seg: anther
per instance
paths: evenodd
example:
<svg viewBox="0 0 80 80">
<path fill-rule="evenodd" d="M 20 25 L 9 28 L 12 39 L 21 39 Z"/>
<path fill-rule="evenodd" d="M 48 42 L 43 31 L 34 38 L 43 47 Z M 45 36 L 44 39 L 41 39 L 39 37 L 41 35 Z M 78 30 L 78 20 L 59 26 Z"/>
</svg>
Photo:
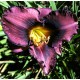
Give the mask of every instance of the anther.
<svg viewBox="0 0 80 80">
<path fill-rule="evenodd" d="M 47 44 L 48 44 L 50 38 L 51 37 L 47 35 L 50 35 L 49 30 L 43 27 L 37 27 L 33 28 L 30 32 L 30 36 L 29 34 L 30 40 L 33 40 L 31 41 L 35 44 L 34 45 L 38 46 L 44 43 Z"/>
</svg>

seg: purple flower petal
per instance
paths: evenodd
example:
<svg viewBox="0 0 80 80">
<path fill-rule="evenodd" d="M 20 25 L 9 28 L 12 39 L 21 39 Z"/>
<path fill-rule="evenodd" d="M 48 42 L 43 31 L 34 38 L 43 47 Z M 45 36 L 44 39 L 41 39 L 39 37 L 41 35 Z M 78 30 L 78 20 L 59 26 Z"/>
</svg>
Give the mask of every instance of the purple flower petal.
<svg viewBox="0 0 80 80">
<path fill-rule="evenodd" d="M 39 8 L 37 9 L 41 12 L 40 13 L 39 17 L 42 18 L 47 15 L 53 10 L 49 8 Z"/>
<path fill-rule="evenodd" d="M 52 46 L 57 54 L 61 55 L 61 53 L 62 41 L 56 41 L 56 42 L 52 44 Z"/>
<path fill-rule="evenodd" d="M 6 11 L 4 13 L 2 17 L 2 20 L 3 28 L 5 32 L 8 36 L 9 38 L 14 44 L 22 46 L 27 46 L 28 42 L 27 37 L 28 32 L 27 34 L 27 29 L 35 24 L 35 23 L 38 19 L 39 12 L 35 9 L 31 8 L 19 7 L 13 7 L 11 8 L 10 8 Z"/>
<path fill-rule="evenodd" d="M 46 23 L 45 25 L 47 26 L 48 24 L 49 28 L 53 29 L 53 32 L 51 40 L 52 42 L 52 46 L 55 50 L 56 53 L 61 54 L 61 52 L 62 40 L 65 40 L 70 41 L 71 37 L 72 39 L 73 34 L 76 34 L 77 33 L 78 25 L 77 19 L 76 16 L 67 9 L 64 8 L 61 12 L 59 11 L 55 11 L 51 12 L 48 16 L 45 17 Z M 50 23 L 50 27 L 49 25 Z"/>
<path fill-rule="evenodd" d="M 31 47 L 30 52 L 33 57 L 34 55 L 35 60 L 36 58 L 42 68 L 45 75 L 46 74 L 47 75 L 50 71 L 50 70 L 54 68 L 56 61 L 56 57 L 55 59 L 56 55 L 54 50 L 52 50 L 54 49 L 49 47 L 45 44 L 43 44 L 43 45 L 39 47 L 31 46 L 30 49 Z"/>
</svg>

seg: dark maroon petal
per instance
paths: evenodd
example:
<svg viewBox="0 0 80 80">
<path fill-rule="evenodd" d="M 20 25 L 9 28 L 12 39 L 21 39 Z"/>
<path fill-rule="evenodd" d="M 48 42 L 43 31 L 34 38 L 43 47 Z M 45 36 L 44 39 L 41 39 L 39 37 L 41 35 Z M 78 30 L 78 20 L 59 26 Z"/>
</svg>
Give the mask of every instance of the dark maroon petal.
<svg viewBox="0 0 80 80">
<path fill-rule="evenodd" d="M 26 46 L 28 44 L 27 35 L 27 29 L 35 24 L 35 23 L 38 19 L 39 12 L 35 9 L 31 8 L 19 7 L 15 7 L 15 6 L 11 8 L 10 8 L 6 11 L 4 13 L 2 17 L 2 21 L 3 29 L 11 41 L 15 44 L 21 46 Z"/>
<path fill-rule="evenodd" d="M 50 43 L 52 43 L 52 48 L 53 46 L 55 50 L 59 55 L 61 52 L 62 40 L 70 41 L 74 33 L 75 35 L 77 33 L 78 25 L 77 19 L 75 15 L 66 8 L 68 7 L 65 8 L 61 11 L 55 11 L 51 12 L 48 16 L 45 17 L 46 23 L 45 25 L 54 30 L 53 31 L 53 32 L 51 36 L 52 36 L 51 41 L 50 39 Z"/>
<path fill-rule="evenodd" d="M 45 43 L 43 46 L 39 47 L 31 46 L 30 49 L 31 47 L 30 52 L 33 57 L 34 55 L 35 60 L 36 58 L 42 68 L 45 75 L 46 74 L 47 75 L 51 70 L 52 69 L 54 68 L 56 61 L 56 55 L 54 50 L 53 49 L 53 48 L 48 47 Z"/>
<path fill-rule="evenodd" d="M 39 17 L 42 18 L 47 15 L 53 10 L 49 8 L 39 8 L 37 9 L 41 12 L 40 13 Z"/>
</svg>

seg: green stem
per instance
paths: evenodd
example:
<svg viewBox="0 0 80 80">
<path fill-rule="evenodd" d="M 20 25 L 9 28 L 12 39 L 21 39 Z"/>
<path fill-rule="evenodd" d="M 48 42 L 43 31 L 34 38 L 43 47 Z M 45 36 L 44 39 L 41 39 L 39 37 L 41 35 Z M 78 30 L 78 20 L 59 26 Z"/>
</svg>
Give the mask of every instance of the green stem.
<svg viewBox="0 0 80 80">
<path fill-rule="evenodd" d="M 15 61 L 8 60 L 10 61 L 0 61 L 0 64 L 9 63 L 15 63 Z"/>
<path fill-rule="evenodd" d="M 6 69 L 8 65 L 8 63 L 6 63 L 1 71 L 2 74 Z"/>
<path fill-rule="evenodd" d="M 38 79 L 38 77 L 42 69 L 40 68 L 36 76 L 35 75 L 35 79 Z"/>
</svg>

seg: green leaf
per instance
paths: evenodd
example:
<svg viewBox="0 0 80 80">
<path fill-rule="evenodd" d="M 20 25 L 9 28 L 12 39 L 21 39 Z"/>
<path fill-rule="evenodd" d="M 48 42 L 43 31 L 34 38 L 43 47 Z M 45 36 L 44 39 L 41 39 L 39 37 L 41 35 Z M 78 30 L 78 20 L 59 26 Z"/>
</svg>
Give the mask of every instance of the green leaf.
<svg viewBox="0 0 80 80">
<path fill-rule="evenodd" d="M 15 75 L 17 71 L 9 71 L 7 72 L 13 76 Z"/>
<path fill-rule="evenodd" d="M 26 72 L 26 73 L 19 77 L 18 79 L 24 79 L 32 73 L 30 72 Z"/>
<path fill-rule="evenodd" d="M 75 76 L 75 72 L 73 72 L 72 68 L 70 71 L 70 75 L 72 79 L 76 79 Z"/>
<path fill-rule="evenodd" d="M 18 6 L 18 2 L 14 1 L 10 1 L 11 4 L 15 6 Z"/>
<path fill-rule="evenodd" d="M 16 79 L 24 79 L 32 73 L 28 71 L 29 72 L 27 72 L 24 74 L 20 72 L 15 78 Z"/>
<path fill-rule="evenodd" d="M 32 7 L 30 3 L 26 1 L 23 2 L 28 6 L 26 7 Z"/>
<path fill-rule="evenodd" d="M 56 3 L 54 1 L 50 1 L 50 6 L 52 9 L 53 10 L 57 10 Z"/>
<path fill-rule="evenodd" d="M 1 47 L 0 52 L 2 52 L 6 50 L 8 49 L 6 48 L 2 48 Z"/>
<path fill-rule="evenodd" d="M 5 35 L 6 34 L 2 31 L 0 31 L 0 37 Z"/>
<path fill-rule="evenodd" d="M 4 40 L 0 40 L 1 45 L 2 44 L 6 44 L 6 39 L 2 39 Z"/>
<path fill-rule="evenodd" d="M 64 6 L 65 2 L 63 3 L 61 3 L 63 4 L 59 6 L 58 9 L 59 9 Z"/>
<path fill-rule="evenodd" d="M 0 5 L 6 8 L 10 7 L 8 3 L 5 1 L 1 2 L 3 1 L 0 1 Z"/>
<path fill-rule="evenodd" d="M 26 67 L 29 62 L 28 60 L 27 60 L 24 65 L 23 68 Z"/>
<path fill-rule="evenodd" d="M 6 70 L 9 64 L 7 62 L 2 69 L 1 72 L 2 73 Z"/>
<path fill-rule="evenodd" d="M 0 61 L 0 64 L 9 63 L 15 63 L 15 61 L 9 60 L 7 61 Z"/>
<path fill-rule="evenodd" d="M 75 10 L 75 2 L 73 0 L 72 5 L 72 9 L 74 13 Z"/>
<path fill-rule="evenodd" d="M 2 26 L 0 24 L 0 32 L 2 30 Z"/>
<path fill-rule="evenodd" d="M 5 50 L 5 55 L 7 56 L 11 55 L 10 51 L 11 53 L 11 50 L 7 50 L 6 52 Z"/>
</svg>

